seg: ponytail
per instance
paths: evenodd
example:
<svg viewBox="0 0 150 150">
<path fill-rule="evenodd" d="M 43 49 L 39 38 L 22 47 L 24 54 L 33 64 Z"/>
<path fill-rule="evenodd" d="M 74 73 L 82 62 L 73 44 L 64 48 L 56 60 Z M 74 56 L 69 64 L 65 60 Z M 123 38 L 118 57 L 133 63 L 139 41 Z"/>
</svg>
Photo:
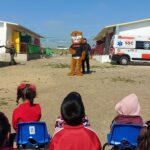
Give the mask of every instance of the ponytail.
<svg viewBox="0 0 150 150">
<path fill-rule="evenodd" d="M 21 83 L 17 88 L 17 96 L 16 100 L 17 106 L 21 97 L 23 100 L 23 90 L 25 89 L 26 85 L 25 83 Z"/>
<path fill-rule="evenodd" d="M 30 106 L 33 106 L 34 100 L 34 99 L 36 96 L 36 91 L 35 91 L 29 87 L 26 87 L 23 92 L 24 94 L 24 101 L 26 99 L 30 102 Z"/>
</svg>

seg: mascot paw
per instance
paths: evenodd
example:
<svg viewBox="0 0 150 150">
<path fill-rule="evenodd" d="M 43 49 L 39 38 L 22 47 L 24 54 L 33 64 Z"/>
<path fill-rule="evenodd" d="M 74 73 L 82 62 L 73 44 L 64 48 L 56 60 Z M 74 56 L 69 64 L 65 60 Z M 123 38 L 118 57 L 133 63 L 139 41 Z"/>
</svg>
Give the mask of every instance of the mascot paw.
<svg viewBox="0 0 150 150">
<path fill-rule="evenodd" d="M 71 48 L 69 48 L 70 55 L 71 54 L 75 54 L 75 50 Z"/>
<path fill-rule="evenodd" d="M 81 60 L 84 60 L 86 55 L 86 53 L 84 51 L 81 56 Z"/>
</svg>

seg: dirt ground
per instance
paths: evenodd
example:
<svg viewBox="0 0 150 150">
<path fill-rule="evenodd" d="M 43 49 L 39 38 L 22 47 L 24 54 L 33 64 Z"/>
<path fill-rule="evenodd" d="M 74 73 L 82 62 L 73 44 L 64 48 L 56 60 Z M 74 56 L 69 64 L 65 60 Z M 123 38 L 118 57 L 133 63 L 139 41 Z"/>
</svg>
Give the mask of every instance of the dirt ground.
<svg viewBox="0 0 150 150">
<path fill-rule="evenodd" d="M 141 105 L 141 114 L 145 121 L 150 119 L 150 65 L 137 65 L 121 66 L 106 64 L 101 64 L 93 59 L 91 62 L 92 69 L 92 74 L 87 74 L 81 77 L 76 76 L 72 77 L 66 76 L 69 71 L 69 67 L 70 57 L 61 56 L 48 59 L 44 59 L 34 60 L 15 66 L 0 67 L 0 110 L 4 112 L 8 117 L 11 123 L 12 110 L 16 107 L 16 88 L 19 83 L 24 82 L 30 82 L 34 83 L 37 87 L 38 96 L 34 101 L 40 103 L 42 110 L 42 121 L 46 121 L 48 128 L 50 133 L 53 134 L 54 128 L 55 120 L 60 113 L 60 105 L 63 99 L 69 92 L 74 91 L 79 92 L 82 96 L 85 106 L 87 116 L 88 116 L 93 129 L 97 132 L 99 137 L 103 145 L 106 140 L 106 135 L 109 130 L 110 124 L 115 115 L 114 107 L 116 103 L 120 100 L 125 96 L 131 93 L 135 93 L 139 98 Z"/>
</svg>

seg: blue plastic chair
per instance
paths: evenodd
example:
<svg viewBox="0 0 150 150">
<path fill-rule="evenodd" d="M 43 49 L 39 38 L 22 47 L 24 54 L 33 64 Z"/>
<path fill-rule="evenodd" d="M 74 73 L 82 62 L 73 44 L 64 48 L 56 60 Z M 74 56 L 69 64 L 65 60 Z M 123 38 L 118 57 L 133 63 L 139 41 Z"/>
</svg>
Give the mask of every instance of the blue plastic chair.
<svg viewBox="0 0 150 150">
<path fill-rule="evenodd" d="M 48 133 L 47 128 L 45 122 L 21 122 L 23 123 L 18 123 L 17 136 L 16 135 L 17 139 L 17 144 L 18 148 L 33 148 L 35 149 L 40 147 L 45 148 L 49 144 L 50 140 L 50 135 Z"/>
<path fill-rule="evenodd" d="M 137 145 L 137 140 L 140 133 L 140 131 L 142 127 L 142 125 L 136 124 L 122 124 L 114 123 L 112 127 L 110 132 L 107 136 L 107 143 L 104 144 L 103 149 L 104 150 L 105 150 L 106 145 L 107 146 L 111 146 L 115 149 L 122 150 L 129 148 L 130 149 L 136 149 Z"/>
</svg>

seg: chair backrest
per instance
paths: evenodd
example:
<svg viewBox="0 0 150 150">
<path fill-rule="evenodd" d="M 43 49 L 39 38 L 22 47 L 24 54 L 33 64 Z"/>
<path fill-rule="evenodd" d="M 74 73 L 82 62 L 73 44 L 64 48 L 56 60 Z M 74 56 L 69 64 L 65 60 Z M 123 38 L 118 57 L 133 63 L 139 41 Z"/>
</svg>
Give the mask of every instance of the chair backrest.
<svg viewBox="0 0 150 150">
<path fill-rule="evenodd" d="M 50 136 L 49 136 L 45 122 L 21 122 L 23 123 L 18 123 L 17 136 L 17 145 L 19 146 L 36 147 L 43 145 L 44 145 L 48 144 L 50 140 Z"/>
<path fill-rule="evenodd" d="M 113 145 L 125 147 L 137 147 L 137 139 L 140 133 L 140 131 L 142 127 L 142 125 L 136 124 L 120 124 L 116 123 L 112 126 L 110 134 L 107 135 L 107 140 L 109 141 L 107 141 L 109 145 Z"/>
</svg>

